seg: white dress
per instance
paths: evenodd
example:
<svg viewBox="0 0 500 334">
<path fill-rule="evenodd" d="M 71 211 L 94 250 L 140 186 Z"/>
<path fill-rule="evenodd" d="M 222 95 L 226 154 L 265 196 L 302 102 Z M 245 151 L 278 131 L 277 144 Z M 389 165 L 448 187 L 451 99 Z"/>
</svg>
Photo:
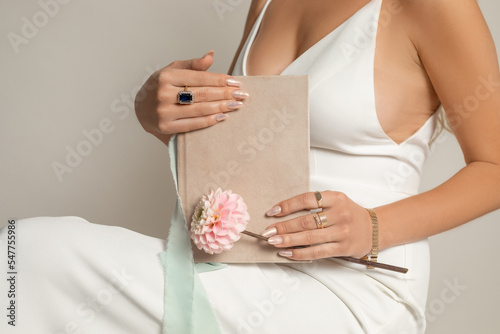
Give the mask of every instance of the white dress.
<svg viewBox="0 0 500 334">
<path fill-rule="evenodd" d="M 17 236 L 16 327 L 10 326 L 6 317 L 0 322 L 0 333 L 161 333 L 163 320 L 163 269 L 158 255 L 165 250 L 165 241 L 118 227 L 97 225 L 76 217 L 41 217 L 18 221 L 16 225 Z M 425 329 L 425 310 L 429 273 L 429 252 L 427 239 L 419 242 L 391 248 L 380 252 L 378 261 L 409 268 L 407 275 L 381 270 L 368 270 L 363 266 L 335 260 L 321 260 L 308 264 L 232 264 L 223 269 L 199 274 L 223 333 L 298 333 L 423 333 Z M 429 153 L 428 144 L 435 127 L 435 116 L 431 117 L 414 135 L 398 145 L 385 134 L 378 121 L 375 106 L 373 71 L 376 35 L 382 0 L 372 0 L 343 24 L 310 48 L 283 71 L 281 75 L 309 74 L 311 125 L 311 190 L 332 190 L 344 192 L 363 207 L 374 207 L 392 202 L 417 194 L 423 164 Z M 270 0 L 268 0 L 256 21 L 237 61 L 233 75 L 246 75 L 246 61 L 248 52 Z M 7 274 L 7 245 L 9 232 L 6 226 L 1 231 L 0 240 L 1 270 Z M 1 279 L 0 286 L 1 296 L 11 288 L 7 279 Z M 7 315 L 4 300 L 3 296 L 2 308 Z"/>
</svg>

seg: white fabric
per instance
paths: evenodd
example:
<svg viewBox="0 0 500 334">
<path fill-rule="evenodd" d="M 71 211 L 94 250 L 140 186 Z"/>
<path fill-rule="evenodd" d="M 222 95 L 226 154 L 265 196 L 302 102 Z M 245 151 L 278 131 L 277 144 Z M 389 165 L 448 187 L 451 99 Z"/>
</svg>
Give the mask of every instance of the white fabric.
<svg viewBox="0 0 500 334">
<path fill-rule="evenodd" d="M 165 247 L 164 241 L 139 234 L 122 228 L 92 224 L 76 217 L 36 218 L 19 221 L 17 225 L 18 244 L 17 327 L 8 326 L 4 316 L 0 324 L 0 333 L 161 333 L 163 310 L 163 274 L 158 255 Z M 228 265 L 225 269 L 199 274 L 219 320 L 224 333 L 392 333 L 423 333 L 425 328 L 425 309 L 429 272 L 429 245 L 425 240 L 380 252 L 379 261 L 409 268 L 407 275 L 380 270 L 369 270 L 362 266 L 333 260 L 322 260 L 307 264 Z M 384 133 L 378 121 L 374 102 L 373 73 L 376 33 L 382 0 L 373 0 L 338 28 L 309 49 L 283 71 L 282 75 L 310 74 L 311 146 L 311 190 L 334 190 L 343 192 L 364 207 L 373 207 L 402 199 L 417 193 L 422 166 L 429 153 L 428 143 L 434 129 L 434 116 L 417 132 L 399 146 Z M 245 75 L 247 54 L 268 4 L 268 0 L 254 25 L 236 64 L 233 75 Z M 3 228 L 0 237 L 0 255 L 6 260 L 7 228 Z M 8 290 L 7 281 L 2 278 L 0 286 L 3 295 Z M 6 261 L 2 260 L 0 267 L 6 274 Z"/>
</svg>

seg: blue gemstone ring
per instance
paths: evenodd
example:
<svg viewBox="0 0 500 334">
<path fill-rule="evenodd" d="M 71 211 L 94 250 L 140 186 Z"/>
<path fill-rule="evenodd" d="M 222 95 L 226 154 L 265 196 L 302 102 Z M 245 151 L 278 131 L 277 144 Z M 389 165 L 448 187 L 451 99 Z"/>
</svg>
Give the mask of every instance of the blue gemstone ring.
<svg viewBox="0 0 500 334">
<path fill-rule="evenodd" d="M 186 85 L 183 91 L 179 91 L 178 93 L 177 100 L 179 104 L 190 104 L 194 102 L 194 94 L 192 91 L 188 91 L 188 86 Z"/>
</svg>

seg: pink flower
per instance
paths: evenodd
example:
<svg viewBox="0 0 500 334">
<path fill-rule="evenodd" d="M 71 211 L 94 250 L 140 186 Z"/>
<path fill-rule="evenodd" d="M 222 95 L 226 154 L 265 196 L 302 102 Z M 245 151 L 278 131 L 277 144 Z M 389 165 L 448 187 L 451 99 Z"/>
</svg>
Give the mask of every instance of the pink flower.
<svg viewBox="0 0 500 334">
<path fill-rule="evenodd" d="M 246 205 L 241 197 L 230 190 L 223 191 L 219 188 L 214 192 L 212 189 L 208 195 L 204 195 L 196 207 L 192 219 L 190 231 L 190 235 L 198 249 L 203 250 L 207 253 L 212 254 L 218 254 L 233 247 L 233 243 L 240 239 L 240 233 L 245 230 L 247 224 L 250 218 Z"/>
</svg>

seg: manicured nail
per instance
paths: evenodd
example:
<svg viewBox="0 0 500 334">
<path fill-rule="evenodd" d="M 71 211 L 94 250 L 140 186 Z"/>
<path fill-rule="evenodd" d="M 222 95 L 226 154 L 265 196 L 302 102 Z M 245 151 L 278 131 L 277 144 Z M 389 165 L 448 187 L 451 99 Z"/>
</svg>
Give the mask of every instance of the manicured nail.
<svg viewBox="0 0 500 334">
<path fill-rule="evenodd" d="M 236 98 L 245 98 L 249 97 L 249 94 L 243 91 L 239 90 L 234 90 L 236 91 L 233 91 L 232 95 Z"/>
<path fill-rule="evenodd" d="M 277 234 L 277 229 L 275 227 L 271 227 L 271 228 L 265 230 L 261 235 L 268 238 L 273 236 Z"/>
<path fill-rule="evenodd" d="M 224 120 L 229 116 L 226 114 L 220 114 L 216 115 L 216 118 L 215 118 L 217 122 L 219 122 Z"/>
<path fill-rule="evenodd" d="M 226 79 L 226 83 L 228 86 L 239 87 L 241 84 L 241 82 L 231 78 L 227 78 L 229 79 Z"/>
<path fill-rule="evenodd" d="M 243 102 L 239 101 L 229 101 L 227 105 L 229 109 L 230 108 L 238 108 L 242 106 L 243 104 Z"/>
<path fill-rule="evenodd" d="M 278 252 L 279 255 L 285 257 L 289 257 L 293 255 L 291 250 L 282 250 Z"/>
<path fill-rule="evenodd" d="M 268 239 L 268 243 L 274 245 L 283 243 L 283 238 L 280 236 L 273 236 Z"/>
<path fill-rule="evenodd" d="M 212 55 L 215 53 L 213 52 L 215 51 L 212 50 L 208 51 L 205 55 L 204 54 L 202 58 L 203 58 L 210 54 Z"/>
<path fill-rule="evenodd" d="M 273 216 L 278 214 L 281 213 L 281 207 L 279 206 L 275 206 L 266 213 L 268 217 L 269 216 Z"/>
</svg>

